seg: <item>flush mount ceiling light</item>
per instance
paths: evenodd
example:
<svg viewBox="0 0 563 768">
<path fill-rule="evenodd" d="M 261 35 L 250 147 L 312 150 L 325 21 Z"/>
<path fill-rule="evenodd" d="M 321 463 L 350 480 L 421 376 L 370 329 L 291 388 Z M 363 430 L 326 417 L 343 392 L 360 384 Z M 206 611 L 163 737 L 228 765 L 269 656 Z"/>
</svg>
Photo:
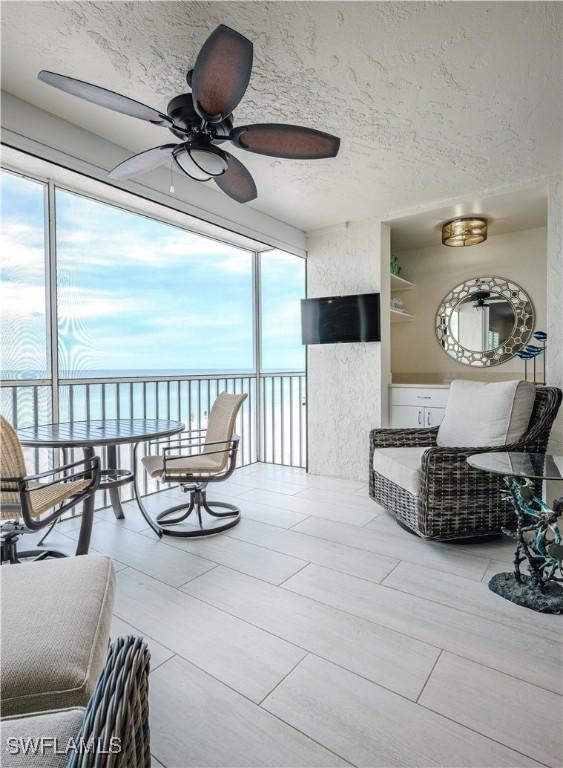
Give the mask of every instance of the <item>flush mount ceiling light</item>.
<svg viewBox="0 0 563 768">
<path fill-rule="evenodd" d="M 39 80 L 67 93 L 106 108 L 169 129 L 181 143 L 161 145 L 145 151 L 122 162 L 108 174 L 111 179 L 129 179 L 175 161 L 179 168 L 196 181 L 214 181 L 223 192 L 238 202 L 245 203 L 257 198 L 256 186 L 250 173 L 237 157 L 216 146 L 230 141 L 238 150 L 284 159 L 309 160 L 336 157 L 340 143 L 339 137 L 311 128 L 284 124 L 261 123 L 234 127 L 233 112 L 243 97 L 250 81 L 253 61 L 253 44 L 245 36 L 224 25 L 219 25 L 205 41 L 196 58 L 194 67 L 187 72 L 186 79 L 191 92 L 183 93 L 171 99 L 165 113 L 105 88 L 54 72 L 41 70 L 38 75 Z"/>
<path fill-rule="evenodd" d="M 484 242 L 487 238 L 487 223 L 486 219 L 479 217 L 462 217 L 450 221 L 444 224 L 442 228 L 442 244 L 447 246 L 454 247 L 472 246 Z"/>
</svg>

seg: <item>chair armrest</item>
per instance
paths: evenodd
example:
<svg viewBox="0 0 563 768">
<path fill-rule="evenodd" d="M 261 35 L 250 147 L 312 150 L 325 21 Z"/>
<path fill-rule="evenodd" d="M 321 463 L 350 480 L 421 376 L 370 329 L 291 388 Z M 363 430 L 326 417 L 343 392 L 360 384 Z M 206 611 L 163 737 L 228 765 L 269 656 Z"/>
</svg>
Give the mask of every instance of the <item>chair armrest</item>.
<svg viewBox="0 0 563 768">
<path fill-rule="evenodd" d="M 43 489 L 62 482 L 71 481 L 82 479 L 92 479 L 92 485 L 96 484 L 99 479 L 100 465 L 100 457 L 94 456 L 55 468 L 21 478 L 12 478 L 6 477 L 0 478 L 0 490 L 5 491 L 9 491 L 28 492 L 34 490 L 32 484 L 44 478 L 63 474 L 63 477 L 56 478 L 47 483 L 39 483 Z M 68 471 L 77 467 L 84 467 L 81 471 L 68 473 Z"/>
<path fill-rule="evenodd" d="M 205 447 L 216 445 L 226 445 L 233 444 L 239 440 L 238 435 L 233 435 L 232 437 L 213 441 L 207 441 L 194 444 L 188 442 L 188 447 L 192 448 Z M 185 441 L 178 441 L 178 442 L 165 447 L 162 452 L 164 456 L 172 450 L 175 450 L 177 446 L 183 445 Z M 214 453 L 222 453 L 229 449 L 225 448 L 219 451 L 214 451 Z M 205 455 L 205 452 L 204 452 L 192 455 Z"/>
<path fill-rule="evenodd" d="M 485 498 L 499 506 L 505 503 L 499 501 L 498 495 L 505 486 L 503 477 L 471 466 L 467 461 L 470 455 L 493 452 L 521 452 L 526 449 L 523 443 L 494 447 L 433 447 L 424 452 L 421 465 L 421 496 L 435 509 L 443 503 L 451 512 L 460 505 L 465 508 Z"/>
<path fill-rule="evenodd" d="M 198 433 L 197 436 L 180 438 L 173 440 L 169 437 L 163 437 L 148 441 L 147 443 L 149 447 L 153 446 L 157 446 L 164 442 L 168 445 L 178 445 L 190 442 L 195 439 L 201 439 L 201 433 L 207 432 L 207 427 L 191 430 L 187 430 L 180 434 L 187 434 Z"/>
<path fill-rule="evenodd" d="M 373 429 L 370 433 L 370 445 L 371 449 L 390 447 L 416 447 L 435 446 L 438 430 L 438 426 L 433 428 L 397 429 Z"/>
<path fill-rule="evenodd" d="M 232 440 L 224 440 L 214 441 L 204 444 L 199 444 L 205 447 L 217 444 L 224 446 L 223 448 L 211 451 L 203 451 L 193 454 L 184 454 L 168 455 L 170 450 L 174 450 L 173 447 L 163 449 L 163 475 L 166 476 L 167 462 L 182 459 L 192 459 L 197 457 L 215 455 L 219 454 L 222 455 L 237 448 L 239 440 L 238 435 L 233 435 Z"/>
<path fill-rule="evenodd" d="M 138 636 L 118 637 L 110 646 L 106 663 L 99 678 L 94 692 L 87 706 L 83 723 L 76 741 L 79 749 L 72 755 L 67 768 L 89 768 L 100 765 L 110 765 L 114 768 L 149 768 L 151 763 L 150 750 L 150 736 L 148 718 L 148 682 L 150 653 L 144 640 Z M 110 753 L 100 759 L 100 745 Z"/>
<path fill-rule="evenodd" d="M 442 466 L 445 464 L 449 464 L 453 466 L 464 466 L 481 474 L 489 474 L 480 469 L 475 468 L 468 464 L 467 460 L 471 455 L 494 452 L 521 452 L 525 451 L 525 447 L 523 443 L 514 443 L 516 444 L 491 447 L 486 446 L 474 447 L 432 447 L 423 454 L 422 467 L 423 471 L 426 466 L 430 468 Z"/>
</svg>

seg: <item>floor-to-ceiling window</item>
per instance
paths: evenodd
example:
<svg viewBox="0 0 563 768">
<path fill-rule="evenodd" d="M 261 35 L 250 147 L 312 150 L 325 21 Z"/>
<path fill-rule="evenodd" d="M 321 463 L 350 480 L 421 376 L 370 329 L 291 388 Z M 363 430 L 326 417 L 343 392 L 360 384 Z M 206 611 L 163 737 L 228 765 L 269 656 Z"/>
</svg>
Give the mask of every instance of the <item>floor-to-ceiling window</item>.
<svg viewBox="0 0 563 768">
<path fill-rule="evenodd" d="M 0 264 L 1 284 L 0 316 L 2 325 L 1 350 L 2 378 L 13 379 L 43 379 L 49 376 L 49 360 L 47 330 L 47 290 L 45 204 L 46 188 L 45 184 L 9 173 L 3 172 L 1 178 L 2 227 L 1 236 L 2 259 Z"/>
<path fill-rule="evenodd" d="M 238 372 L 251 372 L 253 368 L 253 298 L 252 253 L 104 203 L 59 189 L 56 193 L 57 287 L 59 374 L 61 378 L 79 378 Z"/>
<path fill-rule="evenodd" d="M 238 426 L 242 439 L 240 463 L 262 460 L 303 466 L 305 458 L 304 398 L 305 394 L 304 349 L 300 344 L 299 303 L 305 292 L 305 260 L 281 251 L 240 247 L 196 233 L 167 220 L 166 211 L 155 204 L 154 217 L 94 196 L 48 180 L 29 178 L 2 170 L 2 266 L 0 296 L 2 308 L 2 413 L 18 426 L 55 420 L 152 417 L 181 419 L 191 428 L 205 425 L 213 401 L 220 391 L 246 392 L 248 396 Z"/>
<path fill-rule="evenodd" d="M 2 213 L 0 275 L 0 355 L 1 379 L 21 382 L 22 386 L 1 389 L 1 411 L 19 426 L 48 421 L 51 416 L 51 390 L 47 383 L 50 377 L 50 357 L 48 311 L 48 290 L 46 203 L 46 184 L 3 171 L 0 178 Z M 25 381 L 46 382 L 44 386 L 24 386 Z"/>
<path fill-rule="evenodd" d="M 301 342 L 300 300 L 305 297 L 305 260 L 279 250 L 269 250 L 260 254 L 261 302 L 261 345 L 262 399 L 263 407 L 262 452 L 265 460 L 277 463 L 303 465 L 305 460 L 304 452 L 306 423 L 305 416 L 305 376 L 297 373 L 305 370 L 305 348 Z"/>
</svg>

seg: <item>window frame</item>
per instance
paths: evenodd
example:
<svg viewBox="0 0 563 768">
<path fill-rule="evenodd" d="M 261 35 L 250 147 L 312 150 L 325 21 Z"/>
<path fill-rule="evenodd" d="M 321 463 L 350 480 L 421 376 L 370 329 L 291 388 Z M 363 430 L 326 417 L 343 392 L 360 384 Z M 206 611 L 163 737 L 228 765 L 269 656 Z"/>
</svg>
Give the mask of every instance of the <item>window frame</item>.
<svg viewBox="0 0 563 768">
<path fill-rule="evenodd" d="M 151 215 L 134 207 L 135 193 L 127 192 L 133 202 L 131 207 L 80 189 L 78 185 L 56 182 L 48 176 L 20 171 L 10 163 L 0 164 L 0 170 L 44 185 L 45 258 L 46 266 L 45 281 L 46 295 L 47 355 L 50 366 L 49 377 L 42 379 L 1 379 L 0 387 L 49 386 L 51 393 L 51 410 L 53 423 L 59 422 L 59 387 L 71 385 L 95 384 L 105 381 L 116 383 L 126 383 L 146 380 L 147 376 L 113 377 L 67 378 L 61 379 L 59 375 L 59 344 L 57 298 L 57 280 L 56 191 L 59 190 L 110 206 L 126 212 L 182 230 L 192 235 L 246 251 L 251 255 L 252 271 L 252 342 L 253 362 L 252 371 L 228 373 L 233 376 L 250 374 L 256 383 L 256 424 L 259 431 L 262 408 L 260 402 L 261 378 L 271 376 L 273 372 L 263 372 L 261 363 L 262 353 L 262 298 L 261 267 L 262 253 L 266 253 L 273 248 L 268 246 L 260 250 L 255 250 L 209 234 L 200 232 L 195 227 L 168 220 L 157 212 L 163 205 L 154 201 L 155 213 Z M 305 387 L 307 380 L 307 355 L 305 355 L 304 368 L 299 371 L 275 371 L 273 375 L 286 375 L 305 374 Z M 307 295 L 307 259 L 287 251 L 288 255 L 305 262 L 304 282 L 304 295 Z M 178 374 L 151 376 L 152 381 L 170 381 L 179 379 Z M 198 375 L 185 375 L 182 379 L 198 378 Z M 79 179 L 84 175 L 74 170 Z M 110 190 L 112 185 L 106 185 Z"/>
</svg>

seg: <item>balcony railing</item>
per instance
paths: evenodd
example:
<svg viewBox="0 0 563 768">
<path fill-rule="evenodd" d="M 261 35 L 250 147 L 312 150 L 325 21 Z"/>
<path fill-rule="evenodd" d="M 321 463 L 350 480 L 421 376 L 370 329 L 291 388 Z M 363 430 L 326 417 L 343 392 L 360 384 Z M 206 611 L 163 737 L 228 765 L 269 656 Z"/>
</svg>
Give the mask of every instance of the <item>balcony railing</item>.
<svg viewBox="0 0 563 768">
<path fill-rule="evenodd" d="M 158 418 L 184 421 L 187 429 L 205 428 L 210 408 L 220 391 L 248 394 L 237 420 L 236 430 L 241 439 L 238 458 L 238 467 L 261 461 L 295 467 L 304 467 L 306 463 L 306 380 L 304 372 L 275 372 L 257 375 L 253 373 L 184 376 L 132 377 L 104 379 L 77 379 L 60 381 L 56 390 L 49 381 L 1 381 L 1 412 L 16 428 L 53 422 L 53 392 L 58 399 L 58 422 L 69 422 L 101 419 Z M 54 455 L 52 451 L 36 449 L 24 449 L 28 470 L 37 472 L 59 463 L 62 457 Z M 132 461 L 132 445 L 118 448 L 118 466 L 129 467 Z M 153 480 L 142 470 L 142 488 L 145 494 L 159 490 L 159 483 Z M 133 496 L 129 485 L 120 490 L 124 501 Z M 100 497 L 100 507 L 108 503 L 105 491 Z M 69 451 L 70 460 L 74 460 L 73 452 Z"/>
</svg>

